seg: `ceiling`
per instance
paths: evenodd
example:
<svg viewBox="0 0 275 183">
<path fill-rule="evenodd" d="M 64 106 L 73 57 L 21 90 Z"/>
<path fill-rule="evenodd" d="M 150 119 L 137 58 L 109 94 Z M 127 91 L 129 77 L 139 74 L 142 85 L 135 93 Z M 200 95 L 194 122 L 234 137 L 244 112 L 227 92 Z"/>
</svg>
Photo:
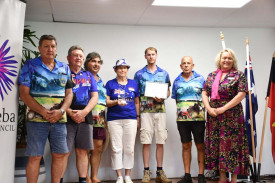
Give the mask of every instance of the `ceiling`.
<svg viewBox="0 0 275 183">
<path fill-rule="evenodd" d="M 26 17 L 26 21 L 59 22 L 77 23 L 100 24 L 133 25 L 173 26 L 208 27 L 244 27 L 275 28 L 275 0 L 253 0 L 241 8 L 237 9 L 227 8 L 198 8 L 176 7 L 171 7 L 151 6 L 153 0 L 27 0 Z"/>
</svg>

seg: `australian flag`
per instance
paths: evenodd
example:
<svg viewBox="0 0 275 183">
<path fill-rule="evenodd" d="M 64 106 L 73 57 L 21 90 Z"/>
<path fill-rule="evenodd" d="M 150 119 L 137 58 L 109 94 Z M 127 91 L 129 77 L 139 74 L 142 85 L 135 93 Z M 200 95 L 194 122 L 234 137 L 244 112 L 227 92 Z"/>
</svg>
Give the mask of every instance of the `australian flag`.
<svg viewBox="0 0 275 183">
<path fill-rule="evenodd" d="M 247 78 L 247 72 L 250 72 L 250 83 L 247 84 L 250 85 L 251 91 L 252 108 L 253 124 L 254 143 L 256 150 L 257 144 L 257 135 L 256 128 L 255 115 L 258 110 L 258 105 L 254 79 L 253 73 L 251 59 L 249 55 L 249 67 L 247 67 L 247 63 L 246 61 L 245 70 L 245 74 Z M 249 96 L 247 93 L 246 98 L 246 109 L 245 116 L 246 126 L 246 130 L 248 138 L 249 144 L 249 151 L 251 156 L 253 156 L 252 151 L 253 153 L 252 149 L 251 130 L 251 122 L 250 117 L 249 100 Z M 247 70 L 248 69 L 250 70 Z"/>
</svg>

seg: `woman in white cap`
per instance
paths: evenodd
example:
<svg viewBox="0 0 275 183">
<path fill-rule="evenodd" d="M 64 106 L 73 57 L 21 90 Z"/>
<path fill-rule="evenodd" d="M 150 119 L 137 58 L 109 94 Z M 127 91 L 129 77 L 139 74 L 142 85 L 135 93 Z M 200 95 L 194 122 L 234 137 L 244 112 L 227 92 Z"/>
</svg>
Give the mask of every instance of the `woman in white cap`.
<svg viewBox="0 0 275 183">
<path fill-rule="evenodd" d="M 108 108 L 107 115 L 107 125 L 109 130 L 112 150 L 111 161 L 112 168 L 116 171 L 118 177 L 116 183 L 123 183 L 122 170 L 124 167 L 125 171 L 125 183 L 132 183 L 130 176 L 131 169 L 133 168 L 134 162 L 134 148 L 137 129 L 139 122 L 136 117 L 139 116 L 139 92 L 137 83 L 133 80 L 127 78 L 128 69 L 130 68 L 125 59 L 121 59 L 117 60 L 115 65 L 113 68 L 117 75 L 117 77 L 107 82 L 106 86 L 107 96 L 106 104 Z"/>
</svg>

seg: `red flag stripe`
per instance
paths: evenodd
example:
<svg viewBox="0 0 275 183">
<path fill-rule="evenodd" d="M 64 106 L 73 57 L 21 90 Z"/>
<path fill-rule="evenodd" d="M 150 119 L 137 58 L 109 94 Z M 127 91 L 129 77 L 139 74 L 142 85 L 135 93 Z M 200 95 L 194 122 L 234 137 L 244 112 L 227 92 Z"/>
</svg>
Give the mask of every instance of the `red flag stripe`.
<svg viewBox="0 0 275 183">
<path fill-rule="evenodd" d="M 270 127 L 272 138 L 272 155 L 274 163 L 275 163 L 275 51 L 274 54 L 272 61 L 270 75 L 268 87 L 267 96 L 268 98 L 269 96 L 269 100 L 268 107 L 271 108 L 270 123 Z"/>
</svg>

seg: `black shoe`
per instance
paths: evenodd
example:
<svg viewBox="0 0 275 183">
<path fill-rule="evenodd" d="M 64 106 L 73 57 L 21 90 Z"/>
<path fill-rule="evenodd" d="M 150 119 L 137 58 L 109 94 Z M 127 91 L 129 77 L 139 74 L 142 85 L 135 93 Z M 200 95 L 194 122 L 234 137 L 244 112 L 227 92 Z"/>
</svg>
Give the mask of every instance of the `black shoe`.
<svg viewBox="0 0 275 183">
<path fill-rule="evenodd" d="M 198 183 L 206 183 L 205 176 L 203 174 L 199 174 L 198 177 Z"/>
<path fill-rule="evenodd" d="M 192 181 L 191 174 L 187 173 L 185 173 L 184 177 L 182 177 L 180 181 L 176 182 L 179 183 L 194 183 Z"/>
</svg>

